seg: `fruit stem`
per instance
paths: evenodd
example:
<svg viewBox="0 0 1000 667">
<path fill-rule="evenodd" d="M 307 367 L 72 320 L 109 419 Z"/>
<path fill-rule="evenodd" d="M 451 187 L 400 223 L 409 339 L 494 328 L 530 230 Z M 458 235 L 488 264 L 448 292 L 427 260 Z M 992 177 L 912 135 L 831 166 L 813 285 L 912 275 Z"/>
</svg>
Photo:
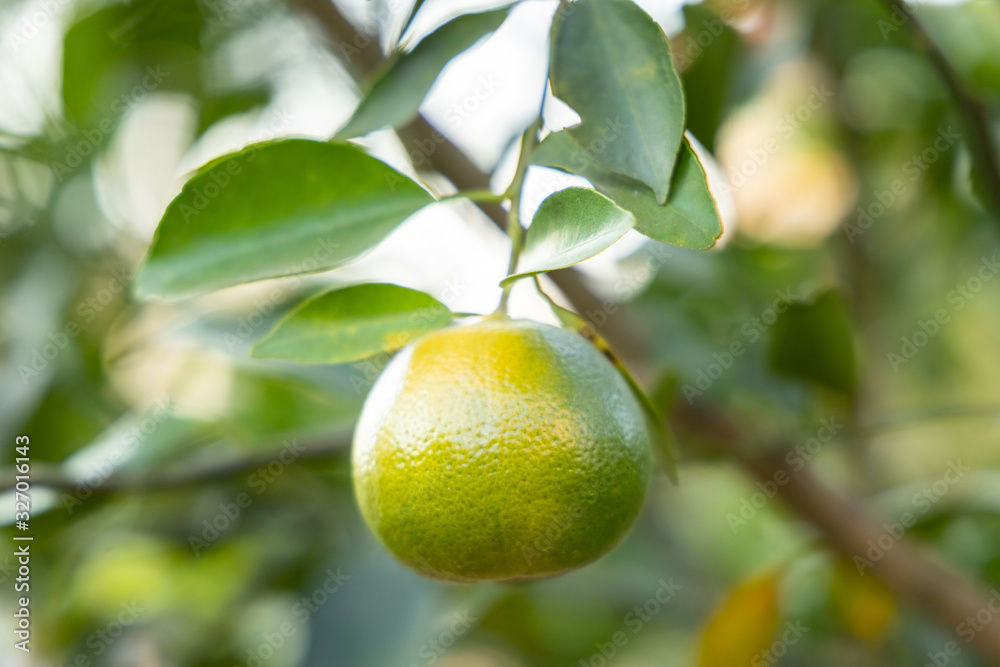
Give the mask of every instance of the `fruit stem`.
<svg viewBox="0 0 1000 667">
<path fill-rule="evenodd" d="M 510 206 L 507 216 L 507 233 L 511 240 L 511 254 L 507 272 L 510 276 L 515 272 L 520 254 L 523 248 L 525 231 L 519 219 L 519 208 L 524 180 L 535 149 L 538 144 L 538 135 L 543 125 L 543 120 L 540 114 L 535 122 L 526 130 L 522 136 L 520 152 L 513 179 L 504 196 L 510 200 Z M 500 303 L 497 310 L 506 312 L 510 294 L 513 284 L 513 280 L 504 287 Z"/>
</svg>

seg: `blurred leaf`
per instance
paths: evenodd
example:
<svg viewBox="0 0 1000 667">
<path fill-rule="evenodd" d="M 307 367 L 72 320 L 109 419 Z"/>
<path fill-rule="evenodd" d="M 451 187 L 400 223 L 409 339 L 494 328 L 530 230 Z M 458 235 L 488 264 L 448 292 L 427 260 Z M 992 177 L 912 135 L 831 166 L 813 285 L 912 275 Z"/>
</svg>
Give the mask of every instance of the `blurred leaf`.
<svg viewBox="0 0 1000 667">
<path fill-rule="evenodd" d="M 202 85 L 198 56 L 200 49 L 199 37 L 204 25 L 204 16 L 196 0 L 135 0 L 129 3 L 113 5 L 82 18 L 70 27 L 64 39 L 62 89 L 63 101 L 68 117 L 88 127 L 98 127 L 105 139 L 138 100 L 159 88 L 199 93 Z"/>
<path fill-rule="evenodd" d="M 873 576 L 861 576 L 856 567 L 850 560 L 839 560 L 835 572 L 832 597 L 837 615 L 851 634 L 861 640 L 870 643 L 877 643 L 884 639 L 896 618 L 896 605 L 894 597 L 884 584 Z"/>
<path fill-rule="evenodd" d="M 642 184 L 606 170 L 574 144 L 566 132 L 557 132 L 546 137 L 532 157 L 535 163 L 576 174 L 590 180 L 599 191 L 636 216 L 636 230 L 655 240 L 693 249 L 705 249 L 713 246 L 724 231 L 714 199 L 709 191 L 704 170 L 687 141 L 683 143 L 674 172 L 671 192 L 665 205 L 658 204 L 652 191 Z"/>
<path fill-rule="evenodd" d="M 31 419 L 25 426 L 25 430 L 33 438 L 49 443 L 45 448 L 39 448 L 33 454 L 33 459 L 40 461 L 60 461 L 79 449 L 98 436 L 108 425 L 109 420 L 97 396 L 97 383 L 56 383 L 37 406 Z"/>
<path fill-rule="evenodd" d="M 399 127 L 415 116 L 423 99 L 443 69 L 451 60 L 474 44 L 485 35 L 497 29 L 506 17 L 508 9 L 501 9 L 483 13 L 463 15 L 447 23 L 422 40 L 411 52 L 398 56 L 377 79 L 348 122 L 336 135 L 340 138 L 347 138 L 366 134 L 384 126 Z"/>
<path fill-rule="evenodd" d="M 723 117 L 734 76 L 734 71 L 741 61 L 744 51 L 739 35 L 714 12 L 701 5 L 688 4 L 683 7 L 686 28 L 683 36 L 674 41 L 681 46 L 678 65 L 682 64 L 682 58 L 691 57 L 691 62 L 681 75 L 687 112 L 686 123 L 687 129 L 707 147 L 714 148 L 715 136 Z M 712 36 L 706 47 L 699 40 L 706 34 Z"/>
<path fill-rule="evenodd" d="M 238 371 L 233 381 L 233 392 L 228 409 L 227 420 L 234 433 L 248 442 L 273 445 L 277 438 L 323 433 L 350 428 L 360 411 L 360 399 L 349 394 L 329 391 L 322 387 L 298 380 L 261 375 L 245 371 Z"/>
<path fill-rule="evenodd" d="M 330 291 L 307 301 L 290 313 L 268 334 L 253 347 L 252 355 L 259 358 L 280 358 L 303 363 L 343 363 L 398 349 L 420 336 L 448 324 L 453 316 L 447 307 L 425 293 L 392 284 L 365 284 Z"/>
<path fill-rule="evenodd" d="M 790 304 L 783 313 L 779 313 L 773 329 L 770 351 L 770 363 L 775 372 L 796 379 L 812 381 L 847 395 L 853 395 L 856 383 L 856 358 L 854 346 L 854 332 L 847 309 L 838 292 L 830 290 L 818 296 L 813 302 Z"/>
<path fill-rule="evenodd" d="M 701 633 L 699 667 L 732 667 L 736 665 L 748 665 L 764 651 L 770 647 L 779 623 L 777 599 L 778 575 L 772 574 L 743 581 L 731 591 L 719 609 L 711 617 Z"/>
<path fill-rule="evenodd" d="M 613 244 L 635 225 L 635 219 L 633 215 L 617 206 L 609 199 L 591 189 L 575 187 L 559 191 L 545 199 L 536 213 L 527 234 L 524 249 L 517 266 L 517 272 L 506 278 L 501 284 L 505 285 L 517 279 L 570 266 L 594 256 Z"/>
<path fill-rule="evenodd" d="M 207 98 L 202 104 L 199 115 L 196 133 L 200 137 L 211 125 L 227 117 L 249 111 L 254 108 L 266 106 L 270 98 L 270 91 L 266 88 L 257 88 L 214 97 Z"/>
<path fill-rule="evenodd" d="M 610 170 L 649 185 L 661 205 L 666 201 L 676 156 L 683 137 L 684 105 L 681 83 L 672 61 L 669 43 L 661 28 L 650 16 L 629 0 L 578 0 L 563 16 L 558 16 L 553 28 L 551 64 L 552 87 L 554 94 L 572 107 L 582 117 L 582 124 L 568 130 L 573 141 Z"/>
<path fill-rule="evenodd" d="M 261 279 L 321 271 L 344 264 L 379 242 L 408 216 L 433 200 L 430 195 L 414 182 L 354 146 L 303 140 L 289 140 L 255 145 L 214 162 L 189 181 L 166 210 L 136 283 L 139 295 L 180 296 Z"/>
<path fill-rule="evenodd" d="M 412 25 L 425 1 L 426 0 L 415 0 L 413 7 L 405 24 L 402 31 L 402 34 L 405 34 L 406 30 Z"/>
</svg>

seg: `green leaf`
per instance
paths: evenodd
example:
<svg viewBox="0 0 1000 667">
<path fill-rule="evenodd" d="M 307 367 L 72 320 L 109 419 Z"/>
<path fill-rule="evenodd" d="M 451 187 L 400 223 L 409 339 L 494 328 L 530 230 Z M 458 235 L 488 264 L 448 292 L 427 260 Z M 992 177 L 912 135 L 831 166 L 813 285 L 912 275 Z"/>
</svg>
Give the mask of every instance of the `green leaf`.
<svg viewBox="0 0 1000 667">
<path fill-rule="evenodd" d="M 363 135 L 385 126 L 400 127 L 415 116 L 421 103 L 444 67 L 455 57 L 469 48 L 485 35 L 497 29 L 508 14 L 507 8 L 483 13 L 463 15 L 447 23 L 422 40 L 411 52 L 399 55 L 377 79 L 344 128 L 338 132 L 339 139 Z"/>
<path fill-rule="evenodd" d="M 853 394 L 856 383 L 856 358 L 854 346 L 854 332 L 846 306 L 838 293 L 832 289 L 821 294 L 811 303 L 800 303 L 790 304 L 785 312 L 780 313 L 774 325 L 770 351 L 770 364 L 777 373 L 790 377 L 814 382 L 849 396 Z"/>
<path fill-rule="evenodd" d="M 190 180 L 166 210 L 136 283 L 139 295 L 180 296 L 256 280 L 328 270 L 345 263 L 377 244 L 406 218 L 433 200 L 430 195 L 414 182 L 354 146 L 296 139 L 256 145 L 211 163 Z"/>
<path fill-rule="evenodd" d="M 305 302 L 289 314 L 268 334 L 253 347 L 252 355 L 259 358 L 278 358 L 304 363 L 332 364 L 349 362 L 396 349 L 425 334 L 451 322 L 452 314 L 447 307 L 425 293 L 391 284 L 365 284 L 330 291 Z"/>
<path fill-rule="evenodd" d="M 687 141 L 682 144 L 673 178 L 671 192 L 665 205 L 658 204 L 652 191 L 642 184 L 609 171 L 575 145 L 566 132 L 558 132 L 546 137 L 533 155 L 533 161 L 537 164 L 558 169 L 579 175 L 591 181 L 596 189 L 636 216 L 636 230 L 655 240 L 693 249 L 707 249 L 714 245 L 723 232 L 723 226 L 714 199 L 709 191 L 705 172 Z"/>
<path fill-rule="evenodd" d="M 199 57 L 201 53 L 200 35 L 206 22 L 199 0 L 134 0 L 124 4 L 119 3 L 101 9 L 78 20 L 67 30 L 63 44 L 62 96 L 67 115 L 78 125 L 100 129 L 101 140 L 90 142 L 99 144 L 127 114 L 138 100 L 155 90 L 180 90 L 199 97 L 203 86 Z"/>
<path fill-rule="evenodd" d="M 656 22 L 630 0 L 577 0 L 554 25 L 550 74 L 554 94 L 572 107 L 581 117 L 583 123 L 568 130 L 574 142 L 611 171 L 642 182 L 651 188 L 660 204 L 666 201 L 676 157 L 683 137 L 684 105 L 681 82 L 672 61 L 668 40 Z"/>
<path fill-rule="evenodd" d="M 609 199 L 589 188 L 573 187 L 554 193 L 543 202 L 536 213 L 527 234 L 525 246 L 517 266 L 517 272 L 505 278 L 501 285 L 505 286 L 515 280 L 540 273 L 568 267 L 595 255 L 612 245 L 636 224 L 632 213 L 618 207 Z"/>
</svg>

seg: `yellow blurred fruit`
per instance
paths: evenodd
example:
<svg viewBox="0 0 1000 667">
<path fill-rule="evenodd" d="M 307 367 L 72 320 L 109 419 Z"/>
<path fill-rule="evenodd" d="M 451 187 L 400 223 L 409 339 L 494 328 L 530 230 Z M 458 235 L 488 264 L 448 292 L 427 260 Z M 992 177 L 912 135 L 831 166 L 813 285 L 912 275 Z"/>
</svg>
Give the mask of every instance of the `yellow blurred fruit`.
<svg viewBox="0 0 1000 667">
<path fill-rule="evenodd" d="M 366 400 L 353 440 L 354 489 L 365 521 L 388 549 L 405 564 L 423 575 L 446 581 L 503 581 L 552 576 L 578 568 L 605 554 L 623 538 L 642 506 L 651 468 L 650 437 L 640 404 L 619 372 L 592 345 L 573 332 L 529 321 L 492 317 L 473 324 L 453 326 L 428 335 L 403 349 L 382 373 Z"/>
</svg>

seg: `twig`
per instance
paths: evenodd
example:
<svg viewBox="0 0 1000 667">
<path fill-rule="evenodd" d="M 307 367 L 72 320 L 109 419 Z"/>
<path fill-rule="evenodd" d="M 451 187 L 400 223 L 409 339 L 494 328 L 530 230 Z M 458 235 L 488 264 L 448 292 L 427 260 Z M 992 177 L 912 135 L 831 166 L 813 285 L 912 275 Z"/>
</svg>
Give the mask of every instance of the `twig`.
<svg viewBox="0 0 1000 667">
<path fill-rule="evenodd" d="M 518 161 L 513 179 L 506 193 L 510 201 L 510 209 L 507 215 L 506 230 L 511 242 L 511 251 L 507 274 L 511 275 L 515 273 L 524 242 L 525 229 L 520 220 L 519 211 L 524 180 L 535 149 L 538 143 L 538 134 L 542 127 L 543 122 L 541 116 L 524 132 L 522 136 Z M 512 281 L 504 286 L 498 310 L 506 312 L 509 298 L 513 287 Z"/>
<path fill-rule="evenodd" d="M 762 482 L 773 483 L 777 494 L 787 505 L 820 531 L 830 546 L 852 560 L 856 557 L 866 558 L 872 546 L 885 537 L 886 529 L 868 516 L 859 508 L 832 490 L 806 468 L 794 472 L 788 469 L 783 456 L 754 458 L 745 453 L 743 444 L 751 438 L 725 415 L 710 409 L 685 408 L 676 411 L 674 425 L 690 434 L 707 440 L 719 450 L 735 460 Z M 929 557 L 906 535 L 894 539 L 889 548 L 882 548 L 880 557 L 865 563 L 896 595 L 921 610 L 952 634 L 986 608 L 991 609 L 992 598 L 975 584 L 943 564 Z M 1000 664 L 1000 624 L 986 624 L 970 641 L 980 653 L 994 664 Z"/>
<path fill-rule="evenodd" d="M 891 10 L 909 18 L 905 23 L 918 45 L 932 61 L 953 98 L 965 117 L 966 124 L 971 136 L 967 144 L 975 159 L 986 183 L 987 196 L 991 198 L 991 204 L 996 221 L 1000 225 L 1000 159 L 997 154 L 996 140 L 991 127 L 991 121 L 986 105 L 968 90 L 962 82 L 961 78 L 938 45 L 934 42 L 914 14 L 915 10 L 907 7 L 902 0 L 884 0 Z"/>
<path fill-rule="evenodd" d="M 115 473 L 102 480 L 91 483 L 87 480 L 69 476 L 59 471 L 35 468 L 32 472 L 30 482 L 32 487 L 44 487 L 73 493 L 83 486 L 92 493 L 137 492 L 187 487 L 204 482 L 228 477 L 278 461 L 285 449 L 281 448 L 271 452 L 221 461 L 199 467 L 136 476 L 125 473 Z M 321 459 L 342 452 L 349 447 L 351 433 L 345 432 L 324 438 L 315 443 L 303 445 L 302 450 L 289 452 L 295 461 Z M 15 475 L 13 469 L 3 471 L 0 492 L 13 490 Z"/>
</svg>

